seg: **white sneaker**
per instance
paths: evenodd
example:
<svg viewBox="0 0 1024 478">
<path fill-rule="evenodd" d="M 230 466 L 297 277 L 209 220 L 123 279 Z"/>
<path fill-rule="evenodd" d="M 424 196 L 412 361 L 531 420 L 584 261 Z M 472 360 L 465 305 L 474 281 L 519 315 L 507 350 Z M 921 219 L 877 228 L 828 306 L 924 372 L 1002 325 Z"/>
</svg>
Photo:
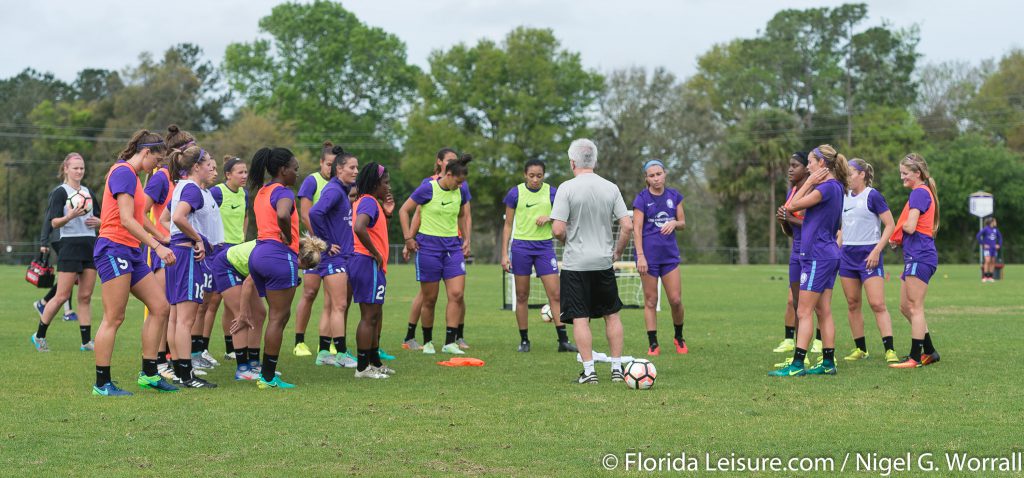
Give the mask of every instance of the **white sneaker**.
<svg viewBox="0 0 1024 478">
<path fill-rule="evenodd" d="M 436 353 L 435 348 L 432 342 L 428 342 L 422 346 L 422 350 L 424 354 L 434 354 Z"/>
<path fill-rule="evenodd" d="M 158 374 L 168 382 L 173 382 L 175 377 L 172 369 L 168 363 L 162 363 L 157 366 Z"/>
<path fill-rule="evenodd" d="M 371 365 L 367 368 L 373 368 L 379 373 L 381 373 L 390 376 L 395 374 L 395 370 L 385 365 L 379 366 L 381 367 L 376 367 Z"/>
<path fill-rule="evenodd" d="M 340 353 L 335 356 L 335 360 L 336 366 L 347 368 L 356 368 L 358 362 L 350 354 L 346 353 Z"/>
<path fill-rule="evenodd" d="M 219 362 L 215 359 L 211 355 L 208 350 L 204 350 L 201 354 L 201 358 L 202 357 L 215 367 L 219 365 Z"/>
<path fill-rule="evenodd" d="M 467 354 L 455 343 L 451 343 L 443 346 L 442 348 L 442 352 L 455 355 L 462 355 Z"/>
<path fill-rule="evenodd" d="M 193 374 L 196 376 L 206 376 L 207 374 L 208 373 L 204 370 L 193 367 Z"/>
<path fill-rule="evenodd" d="M 360 371 L 356 370 L 354 374 L 355 379 L 356 378 L 386 379 L 390 377 L 386 374 L 379 372 L 375 367 L 369 366 L 364 371 Z"/>
<path fill-rule="evenodd" d="M 336 362 L 335 355 L 330 354 L 329 351 L 319 351 L 315 360 L 315 365 L 320 366 L 338 366 L 338 363 Z"/>
<path fill-rule="evenodd" d="M 232 353 L 225 353 L 224 355 L 224 359 L 227 360 L 232 360 L 232 361 L 236 360 L 236 353 L 234 352 L 230 352 Z"/>
</svg>

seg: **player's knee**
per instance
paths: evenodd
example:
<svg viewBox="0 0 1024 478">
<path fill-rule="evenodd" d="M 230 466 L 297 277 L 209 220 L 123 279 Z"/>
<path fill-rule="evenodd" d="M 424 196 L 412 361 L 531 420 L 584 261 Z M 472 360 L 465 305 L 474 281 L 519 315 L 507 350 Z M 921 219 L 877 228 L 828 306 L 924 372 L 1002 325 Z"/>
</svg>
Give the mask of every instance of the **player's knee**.
<svg viewBox="0 0 1024 478">
<path fill-rule="evenodd" d="M 869 305 L 873 311 L 876 315 L 887 311 L 886 305 L 884 301 L 869 301 Z"/>
<path fill-rule="evenodd" d="M 653 308 L 657 307 L 657 302 L 658 300 L 656 296 L 649 296 L 645 295 L 644 300 L 644 304 L 646 308 Z"/>
<path fill-rule="evenodd" d="M 317 295 L 318 289 L 309 289 L 303 288 L 302 299 L 310 302 L 315 300 Z"/>
<path fill-rule="evenodd" d="M 78 303 L 82 306 L 87 306 L 91 305 L 92 291 L 85 291 L 79 290 L 77 297 Z"/>
<path fill-rule="evenodd" d="M 448 300 L 455 303 L 462 304 L 464 301 L 464 291 L 453 291 L 448 293 Z"/>
<path fill-rule="evenodd" d="M 862 301 L 860 297 L 847 297 L 848 307 L 848 311 L 852 312 L 860 310 L 862 306 Z"/>
<path fill-rule="evenodd" d="M 682 301 L 681 297 L 675 297 L 669 296 L 668 298 L 669 306 L 674 310 L 676 310 L 682 308 Z"/>
</svg>

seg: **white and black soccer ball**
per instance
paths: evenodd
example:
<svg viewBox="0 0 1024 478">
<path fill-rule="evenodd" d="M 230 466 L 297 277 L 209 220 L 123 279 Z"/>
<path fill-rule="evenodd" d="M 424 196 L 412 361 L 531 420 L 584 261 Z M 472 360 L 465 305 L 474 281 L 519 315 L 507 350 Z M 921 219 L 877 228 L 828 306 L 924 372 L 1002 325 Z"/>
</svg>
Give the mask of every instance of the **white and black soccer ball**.
<svg viewBox="0 0 1024 478">
<path fill-rule="evenodd" d="M 84 205 L 85 210 L 87 213 L 92 211 L 93 201 L 91 196 L 83 190 L 84 191 L 78 191 L 68 197 L 66 205 L 69 209 L 74 209 Z"/>
<path fill-rule="evenodd" d="M 541 317 L 544 322 L 551 322 L 553 319 L 553 315 L 549 304 L 544 304 L 540 312 Z"/>
<path fill-rule="evenodd" d="M 645 359 L 635 359 L 624 366 L 624 382 L 628 388 L 642 390 L 650 389 L 656 381 L 657 371 L 653 363 Z"/>
</svg>

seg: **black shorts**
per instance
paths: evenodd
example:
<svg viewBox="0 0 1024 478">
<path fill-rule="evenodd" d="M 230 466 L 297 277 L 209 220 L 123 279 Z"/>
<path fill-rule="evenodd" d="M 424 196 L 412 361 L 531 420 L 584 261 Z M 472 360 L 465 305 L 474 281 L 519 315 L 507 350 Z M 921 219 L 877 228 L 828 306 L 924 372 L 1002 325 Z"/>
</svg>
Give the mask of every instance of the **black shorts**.
<svg viewBox="0 0 1024 478">
<path fill-rule="evenodd" d="M 57 272 L 81 273 L 86 269 L 96 269 L 93 258 L 95 239 L 94 237 L 74 237 L 70 238 L 64 238 L 54 243 L 54 249 L 57 253 Z"/>
<path fill-rule="evenodd" d="M 616 277 L 613 268 L 605 270 L 589 271 L 578 271 L 562 270 L 560 274 L 561 319 L 564 324 L 571 325 L 574 319 L 581 318 L 598 318 L 615 313 L 621 310 L 622 304 L 618 294 Z"/>
<path fill-rule="evenodd" d="M 58 259 L 57 266 L 57 272 L 80 273 L 87 269 L 96 269 L 93 259 L 84 260 L 72 259 Z"/>
</svg>

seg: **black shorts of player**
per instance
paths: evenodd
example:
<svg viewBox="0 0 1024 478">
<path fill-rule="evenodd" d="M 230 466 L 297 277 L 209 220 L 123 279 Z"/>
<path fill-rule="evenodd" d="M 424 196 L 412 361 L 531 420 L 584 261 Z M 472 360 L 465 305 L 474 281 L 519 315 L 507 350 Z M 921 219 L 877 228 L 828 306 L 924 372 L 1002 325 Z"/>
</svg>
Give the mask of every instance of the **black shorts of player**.
<svg viewBox="0 0 1024 478">
<path fill-rule="evenodd" d="M 54 248 L 57 253 L 57 272 L 80 273 L 87 269 L 96 269 L 93 259 L 93 250 L 95 242 L 95 238 L 91 237 L 73 237 L 59 240 L 54 243 Z"/>
<path fill-rule="evenodd" d="M 573 320 L 579 318 L 599 318 L 620 311 L 623 306 L 618 294 L 616 277 L 613 268 L 605 270 L 589 271 L 578 271 L 562 270 L 560 274 L 561 320 L 568 325 L 572 325 Z"/>
</svg>

